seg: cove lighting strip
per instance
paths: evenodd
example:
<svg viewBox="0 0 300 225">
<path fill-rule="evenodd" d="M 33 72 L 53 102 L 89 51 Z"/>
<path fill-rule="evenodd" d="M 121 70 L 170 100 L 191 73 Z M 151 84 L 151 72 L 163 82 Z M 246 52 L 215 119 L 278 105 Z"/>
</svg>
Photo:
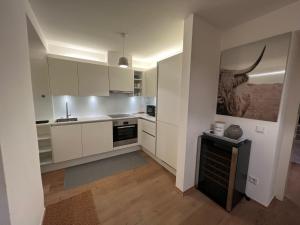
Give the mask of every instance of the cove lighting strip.
<svg viewBox="0 0 300 225">
<path fill-rule="evenodd" d="M 269 76 L 280 75 L 285 74 L 286 71 L 284 70 L 279 70 L 281 71 L 276 71 L 263 73 L 251 74 L 249 74 L 249 77 L 258 77 Z"/>
</svg>

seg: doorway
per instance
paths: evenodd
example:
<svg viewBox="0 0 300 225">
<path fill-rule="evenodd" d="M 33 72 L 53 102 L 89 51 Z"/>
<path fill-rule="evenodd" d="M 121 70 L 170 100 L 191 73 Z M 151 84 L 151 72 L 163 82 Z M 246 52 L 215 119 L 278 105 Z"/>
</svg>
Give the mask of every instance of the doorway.
<svg viewBox="0 0 300 225">
<path fill-rule="evenodd" d="M 292 148 L 291 157 L 288 176 L 287 178 L 286 197 L 294 203 L 300 206 L 300 110 L 298 110 L 298 119 L 297 124 L 295 129 L 295 133 Z"/>
</svg>

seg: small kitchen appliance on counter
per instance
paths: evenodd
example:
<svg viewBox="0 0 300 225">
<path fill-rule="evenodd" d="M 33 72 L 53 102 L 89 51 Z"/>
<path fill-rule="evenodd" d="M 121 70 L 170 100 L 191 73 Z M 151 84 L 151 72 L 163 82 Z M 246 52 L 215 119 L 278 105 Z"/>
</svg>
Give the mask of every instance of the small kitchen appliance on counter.
<svg viewBox="0 0 300 225">
<path fill-rule="evenodd" d="M 156 113 L 156 106 L 154 105 L 147 105 L 147 114 L 151 116 L 155 117 Z"/>
</svg>

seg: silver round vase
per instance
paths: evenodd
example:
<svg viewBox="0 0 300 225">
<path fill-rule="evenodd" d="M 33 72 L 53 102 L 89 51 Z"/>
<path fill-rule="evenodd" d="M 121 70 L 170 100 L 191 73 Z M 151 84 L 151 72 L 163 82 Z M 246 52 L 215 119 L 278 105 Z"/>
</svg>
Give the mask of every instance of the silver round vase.
<svg viewBox="0 0 300 225">
<path fill-rule="evenodd" d="M 243 133 L 243 132 L 239 125 L 233 125 L 235 124 L 231 125 L 225 130 L 224 135 L 226 137 L 237 140 L 238 139 L 242 137 Z"/>
</svg>

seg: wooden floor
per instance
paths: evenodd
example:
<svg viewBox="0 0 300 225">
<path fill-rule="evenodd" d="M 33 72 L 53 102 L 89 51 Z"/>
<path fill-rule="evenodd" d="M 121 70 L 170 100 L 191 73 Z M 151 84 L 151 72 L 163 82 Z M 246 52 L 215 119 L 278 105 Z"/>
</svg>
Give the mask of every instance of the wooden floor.
<svg viewBox="0 0 300 225">
<path fill-rule="evenodd" d="M 184 196 L 177 191 L 175 187 L 175 177 L 164 169 L 144 153 L 140 152 L 147 158 L 148 162 L 146 165 L 129 171 L 126 171 L 74 189 L 64 190 L 64 171 L 62 170 L 49 173 L 43 175 L 46 206 L 55 203 L 88 190 L 92 191 L 98 217 L 100 224 L 107 225 L 195 225 L 293 225 L 300 224 L 300 208 L 288 199 L 282 202 L 274 200 L 269 208 L 266 208 L 253 201 L 248 201 L 244 200 L 229 214 L 222 208 L 217 205 L 197 190 L 193 190 Z"/>
</svg>

